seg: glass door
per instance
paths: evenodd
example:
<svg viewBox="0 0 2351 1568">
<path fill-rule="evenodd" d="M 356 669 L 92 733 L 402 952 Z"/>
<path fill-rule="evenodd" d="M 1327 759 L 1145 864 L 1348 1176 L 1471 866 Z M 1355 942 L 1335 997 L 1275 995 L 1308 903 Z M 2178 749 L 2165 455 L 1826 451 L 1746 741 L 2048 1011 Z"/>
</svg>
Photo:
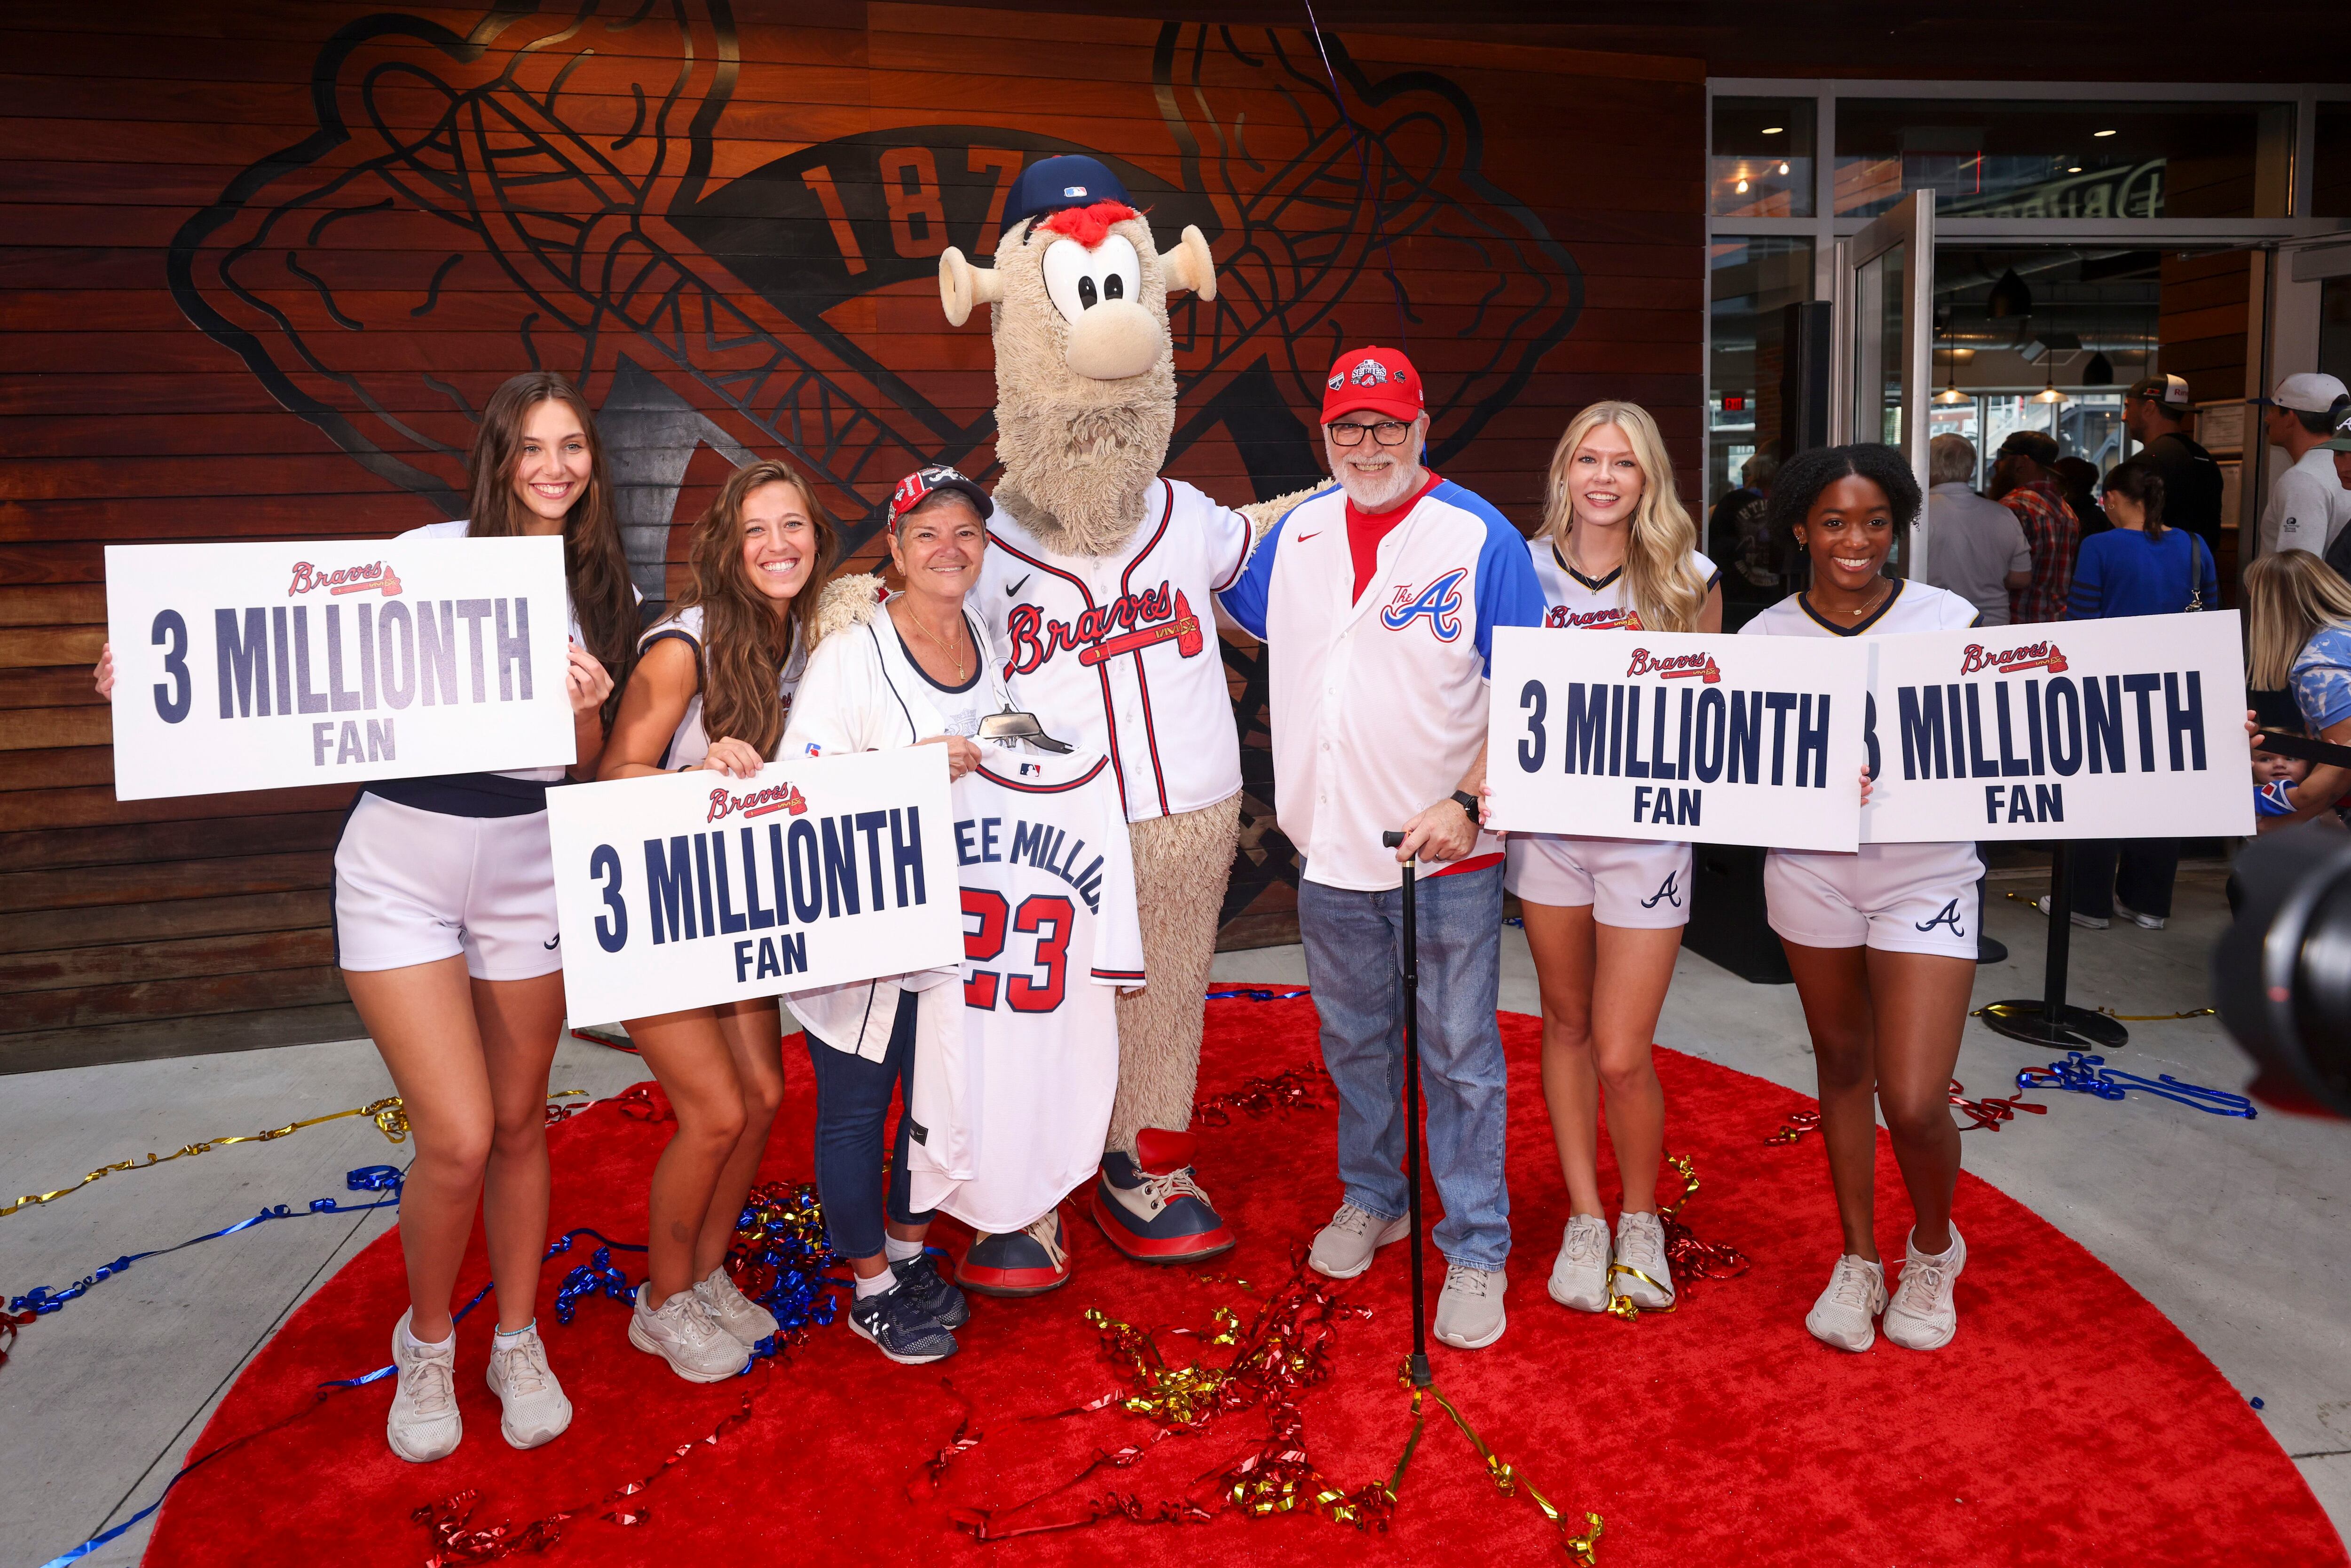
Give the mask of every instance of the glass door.
<svg viewBox="0 0 2351 1568">
<path fill-rule="evenodd" d="M 1851 237 L 1837 242 L 1833 265 L 1834 343 L 1831 433 L 1834 443 L 1881 442 L 1905 454 L 1923 491 L 1928 477 L 1928 397 L 1931 390 L 1935 191 L 1917 190 Z M 1924 572 L 1928 543 L 1923 512 L 1906 546 L 1898 541 L 1895 570 L 1915 577 Z"/>
</svg>

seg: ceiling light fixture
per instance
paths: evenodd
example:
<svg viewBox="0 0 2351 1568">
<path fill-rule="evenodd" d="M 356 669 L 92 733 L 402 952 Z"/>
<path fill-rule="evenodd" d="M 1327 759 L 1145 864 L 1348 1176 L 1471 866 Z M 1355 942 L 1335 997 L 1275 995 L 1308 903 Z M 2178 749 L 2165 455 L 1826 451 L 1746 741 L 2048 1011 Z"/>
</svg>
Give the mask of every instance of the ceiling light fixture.
<svg viewBox="0 0 2351 1568">
<path fill-rule="evenodd" d="M 2099 386 L 2111 385 L 2115 380 L 2112 363 L 2102 350 L 2094 354 L 2083 371 L 2082 381 L 2085 386 Z"/>
<path fill-rule="evenodd" d="M 2032 313 L 2032 298 L 2029 288 L 2011 267 L 2004 271 L 1990 290 L 1986 301 L 1987 315 L 1995 319 L 2027 317 Z"/>
<path fill-rule="evenodd" d="M 1737 193 L 1746 193 L 1749 190 L 1749 182 L 1742 178 L 1736 183 L 1735 189 Z"/>
<path fill-rule="evenodd" d="M 1780 134 L 1783 132 L 1784 127 L 1776 126 L 1762 129 L 1761 134 L 1769 136 Z"/>
<path fill-rule="evenodd" d="M 2093 133 L 2095 138 L 2105 138 L 2116 135 L 2117 131 L 2112 129 L 2096 131 Z"/>
<path fill-rule="evenodd" d="M 1790 173 L 1790 167 L 1787 162 L 1783 161 L 1778 164 L 1778 173 L 1784 176 Z"/>
<path fill-rule="evenodd" d="M 2076 165 L 2067 167 L 2065 172 L 2070 174 L 2077 174 L 2083 172 L 2082 166 Z"/>
</svg>

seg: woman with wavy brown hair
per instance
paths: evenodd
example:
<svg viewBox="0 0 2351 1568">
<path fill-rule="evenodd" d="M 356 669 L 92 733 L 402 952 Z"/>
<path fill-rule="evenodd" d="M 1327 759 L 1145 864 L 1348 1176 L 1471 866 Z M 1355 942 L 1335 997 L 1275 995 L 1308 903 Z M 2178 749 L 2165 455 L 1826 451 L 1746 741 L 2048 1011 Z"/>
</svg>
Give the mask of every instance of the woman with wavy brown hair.
<svg viewBox="0 0 2351 1568">
<path fill-rule="evenodd" d="M 692 584 L 672 614 L 643 633 L 636 668 L 622 695 L 601 777 L 609 779 L 697 769 L 747 779 L 774 757 L 807 653 L 817 592 L 835 564 L 838 529 L 807 483 L 787 462 L 766 459 L 736 471 L 691 532 Z M 718 1381 L 744 1367 L 751 1346 L 777 1331 L 775 1318 L 736 1289 L 723 1264 L 783 1094 L 778 1002 L 771 997 L 626 1020 L 626 1028 L 676 1111 L 677 1131 L 654 1169 L 650 1199 L 649 1274 L 632 1317 L 629 1340 L 693 1382 Z"/>
</svg>

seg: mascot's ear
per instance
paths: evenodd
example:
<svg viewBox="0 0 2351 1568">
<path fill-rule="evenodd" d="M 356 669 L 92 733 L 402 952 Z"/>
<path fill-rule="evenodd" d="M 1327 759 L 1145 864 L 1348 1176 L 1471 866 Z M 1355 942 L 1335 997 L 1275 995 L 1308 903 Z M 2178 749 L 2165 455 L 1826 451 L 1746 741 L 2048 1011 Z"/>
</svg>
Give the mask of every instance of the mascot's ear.
<svg viewBox="0 0 2351 1568">
<path fill-rule="evenodd" d="M 1186 225 L 1177 247 L 1160 256 L 1168 294 L 1188 289 L 1205 300 L 1214 301 L 1217 294 L 1217 282 L 1210 247 L 1196 225 Z"/>
<path fill-rule="evenodd" d="M 942 254 L 939 266 L 940 290 L 945 315 L 952 326 L 964 325 L 977 303 L 994 303 L 1001 299 L 1002 278 L 995 269 L 975 269 L 959 250 L 951 246 Z"/>
</svg>

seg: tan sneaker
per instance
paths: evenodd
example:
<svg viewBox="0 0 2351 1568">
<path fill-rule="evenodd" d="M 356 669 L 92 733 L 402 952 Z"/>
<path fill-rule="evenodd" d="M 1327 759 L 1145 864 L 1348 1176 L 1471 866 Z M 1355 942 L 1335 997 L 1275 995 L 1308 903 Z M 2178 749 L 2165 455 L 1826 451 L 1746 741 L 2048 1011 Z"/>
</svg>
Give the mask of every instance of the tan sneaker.
<svg viewBox="0 0 2351 1568">
<path fill-rule="evenodd" d="M 1870 1350 L 1876 1335 L 1875 1317 L 1885 1309 L 1887 1299 L 1882 1265 L 1851 1254 L 1841 1255 L 1829 1283 L 1806 1316 L 1805 1326 L 1818 1339 L 1838 1348 L 1857 1353 Z"/>
<path fill-rule="evenodd" d="M 387 1420 L 387 1440 L 393 1452 L 407 1461 L 423 1463 L 445 1458 L 460 1445 L 463 1425 L 454 1392 L 455 1334 L 436 1345 L 413 1345 L 409 1331 L 413 1312 L 404 1312 L 392 1332 L 392 1355 L 398 1380 Z"/>
<path fill-rule="evenodd" d="M 748 1348 L 778 1333 L 780 1326 L 771 1313 L 744 1295 L 722 1265 L 692 1288 L 727 1333 Z"/>
<path fill-rule="evenodd" d="M 1655 1212 L 1628 1212 L 1619 1215 L 1611 1277 L 1624 1295 L 1641 1310 L 1664 1311 L 1675 1305 L 1676 1293 L 1667 1257 L 1662 1221 Z"/>
<path fill-rule="evenodd" d="M 656 1310 L 647 1308 L 650 1280 L 639 1287 L 629 1330 L 629 1342 L 638 1349 L 662 1356 L 680 1377 L 697 1383 L 716 1383 L 735 1375 L 750 1364 L 747 1347 L 724 1329 L 702 1298 L 690 1289 L 673 1295 Z"/>
<path fill-rule="evenodd" d="M 546 1349 L 533 1324 L 514 1336 L 494 1333 L 493 1348 L 486 1371 L 486 1383 L 502 1405 L 501 1434 L 513 1448 L 530 1449 L 550 1441 L 569 1428 L 573 1408 L 549 1365 Z"/>
<path fill-rule="evenodd" d="M 1553 1300 L 1572 1310 L 1600 1313 L 1608 1307 L 1611 1259 L 1611 1241 L 1608 1225 L 1601 1216 L 1573 1215 L 1563 1230 L 1562 1242 L 1549 1280 L 1548 1291 Z"/>
<path fill-rule="evenodd" d="M 1964 1243 L 1955 1225 L 1950 1228 L 1950 1247 L 1938 1257 L 1920 1253 L 1913 1242 L 1906 1241 L 1906 1259 L 1896 1289 L 1883 1316 L 1885 1337 L 1906 1348 L 1927 1352 L 1943 1347 L 1955 1336 L 1958 1320 L 1952 1290 L 1967 1259 Z"/>
<path fill-rule="evenodd" d="M 1378 1248 L 1405 1239 L 1410 1230 L 1408 1216 L 1384 1221 L 1349 1202 L 1343 1202 L 1332 1219 L 1318 1234 L 1311 1249 L 1309 1263 L 1316 1271 L 1336 1281 L 1357 1278 L 1368 1269 Z"/>
<path fill-rule="evenodd" d="M 1432 1330 L 1437 1340 L 1459 1349 L 1483 1349 L 1499 1340 L 1507 1325 L 1503 1299 L 1508 1285 L 1504 1270 L 1484 1270 L 1459 1263 L 1450 1263 L 1439 1299 Z"/>
</svg>

